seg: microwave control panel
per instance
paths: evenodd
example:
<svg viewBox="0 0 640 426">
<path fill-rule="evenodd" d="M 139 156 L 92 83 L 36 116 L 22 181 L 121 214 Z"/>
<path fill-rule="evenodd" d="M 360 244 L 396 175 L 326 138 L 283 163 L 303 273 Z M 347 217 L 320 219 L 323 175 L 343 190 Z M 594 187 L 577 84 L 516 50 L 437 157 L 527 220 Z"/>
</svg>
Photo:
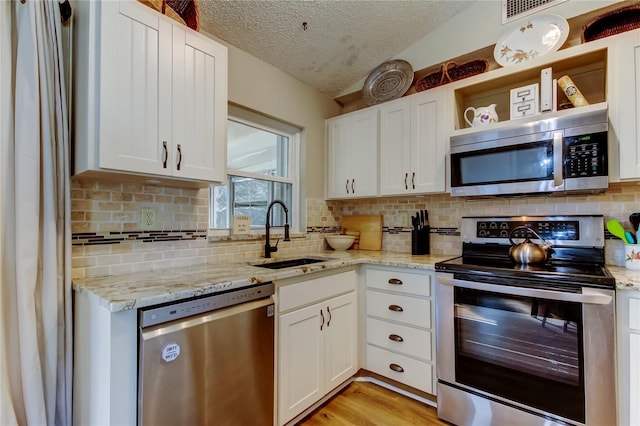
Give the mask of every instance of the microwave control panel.
<svg viewBox="0 0 640 426">
<path fill-rule="evenodd" d="M 565 137 L 564 144 L 564 178 L 579 178 L 595 176 L 606 176 L 608 172 L 607 169 L 607 132 L 602 132 L 577 136 Z"/>
</svg>

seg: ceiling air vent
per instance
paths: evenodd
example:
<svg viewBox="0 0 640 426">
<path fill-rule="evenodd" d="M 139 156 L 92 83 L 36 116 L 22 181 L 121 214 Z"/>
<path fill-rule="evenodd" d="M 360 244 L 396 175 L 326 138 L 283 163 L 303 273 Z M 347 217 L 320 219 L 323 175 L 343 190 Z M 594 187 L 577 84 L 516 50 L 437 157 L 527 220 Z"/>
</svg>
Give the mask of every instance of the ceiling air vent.
<svg viewBox="0 0 640 426">
<path fill-rule="evenodd" d="M 502 23 L 504 24 L 521 18 L 563 2 L 568 0 L 502 0 Z"/>
</svg>

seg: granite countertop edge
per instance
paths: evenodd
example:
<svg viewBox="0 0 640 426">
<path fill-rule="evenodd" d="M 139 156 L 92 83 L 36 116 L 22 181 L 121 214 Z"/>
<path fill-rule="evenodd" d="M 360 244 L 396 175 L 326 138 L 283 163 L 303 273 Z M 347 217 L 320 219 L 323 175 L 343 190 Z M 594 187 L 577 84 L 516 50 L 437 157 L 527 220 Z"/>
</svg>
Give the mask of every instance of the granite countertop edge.
<svg viewBox="0 0 640 426">
<path fill-rule="evenodd" d="M 350 250 L 345 252 L 325 251 L 304 256 L 323 258 L 322 262 L 297 267 L 274 270 L 253 266 L 269 261 L 263 258 L 245 262 L 198 265 L 189 267 L 140 272 L 73 280 L 73 289 L 78 293 L 84 294 L 89 300 L 111 312 L 120 312 L 209 294 L 250 285 L 296 277 L 329 270 L 361 265 L 374 265 L 415 269 L 434 270 L 435 263 L 455 256 L 448 255 L 440 256 L 426 255 L 414 256 L 409 254 L 356 250 Z M 614 266 L 607 267 L 616 280 L 617 290 L 640 290 L 640 271 Z M 287 258 L 275 258 L 270 261 L 285 260 Z"/>
</svg>

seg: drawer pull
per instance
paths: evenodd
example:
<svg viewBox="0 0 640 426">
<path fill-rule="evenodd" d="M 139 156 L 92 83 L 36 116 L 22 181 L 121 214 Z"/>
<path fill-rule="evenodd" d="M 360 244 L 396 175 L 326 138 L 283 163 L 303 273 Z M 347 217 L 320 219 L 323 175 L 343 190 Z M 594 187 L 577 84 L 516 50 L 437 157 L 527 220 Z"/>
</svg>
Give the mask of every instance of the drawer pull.
<svg viewBox="0 0 640 426">
<path fill-rule="evenodd" d="M 402 337 L 396 334 L 391 334 L 387 337 L 391 340 L 397 342 L 402 342 L 405 340 Z"/>
<path fill-rule="evenodd" d="M 389 365 L 389 368 L 394 371 L 399 373 L 404 372 L 404 369 L 400 366 L 396 364 L 393 363 Z"/>
<path fill-rule="evenodd" d="M 394 285 L 402 285 L 403 283 L 400 279 L 394 278 L 392 278 L 388 280 L 388 283 Z"/>
<path fill-rule="evenodd" d="M 403 308 L 400 306 L 393 304 L 394 305 L 389 305 L 388 309 L 392 311 L 399 312 L 403 312 Z"/>
</svg>

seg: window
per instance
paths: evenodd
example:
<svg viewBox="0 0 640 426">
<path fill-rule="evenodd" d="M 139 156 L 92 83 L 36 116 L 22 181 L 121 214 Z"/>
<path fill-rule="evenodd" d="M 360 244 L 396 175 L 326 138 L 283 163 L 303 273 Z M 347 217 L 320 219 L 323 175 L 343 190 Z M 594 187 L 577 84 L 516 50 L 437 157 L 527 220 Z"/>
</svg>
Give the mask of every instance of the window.
<svg viewBox="0 0 640 426">
<path fill-rule="evenodd" d="M 268 205 L 274 200 L 282 200 L 288 208 L 289 223 L 294 231 L 298 226 L 298 197 L 299 130 L 288 125 L 238 108 L 230 106 L 227 126 L 227 183 L 223 186 L 211 186 L 210 226 L 217 230 L 233 228 L 233 215 L 247 215 L 251 217 L 251 228 L 264 229 Z M 275 206 L 271 212 L 271 224 L 275 226 L 285 225 L 285 214 L 281 206 Z"/>
</svg>

